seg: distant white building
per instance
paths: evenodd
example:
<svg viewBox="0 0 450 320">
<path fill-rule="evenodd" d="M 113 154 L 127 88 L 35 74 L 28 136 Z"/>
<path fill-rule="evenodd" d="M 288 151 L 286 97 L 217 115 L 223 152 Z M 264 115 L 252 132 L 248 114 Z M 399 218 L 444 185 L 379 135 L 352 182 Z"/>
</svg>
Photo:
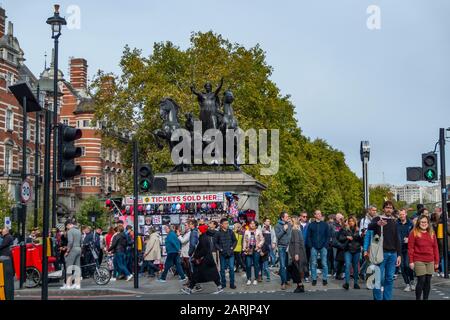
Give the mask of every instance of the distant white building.
<svg viewBox="0 0 450 320">
<path fill-rule="evenodd" d="M 441 200 L 441 190 L 439 184 L 428 186 L 421 186 L 417 184 L 406 184 L 401 186 L 392 186 L 390 189 L 393 194 L 395 199 L 402 201 L 404 201 L 409 204 L 418 201 L 421 203 L 439 203 Z"/>
</svg>

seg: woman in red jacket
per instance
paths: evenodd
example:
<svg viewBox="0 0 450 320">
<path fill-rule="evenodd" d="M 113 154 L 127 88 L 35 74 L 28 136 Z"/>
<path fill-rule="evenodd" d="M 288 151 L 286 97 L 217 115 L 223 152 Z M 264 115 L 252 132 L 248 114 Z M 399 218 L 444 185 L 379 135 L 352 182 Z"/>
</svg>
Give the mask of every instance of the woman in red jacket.
<svg viewBox="0 0 450 320">
<path fill-rule="evenodd" d="M 431 284 L 431 278 L 434 270 L 438 269 L 439 263 L 439 254 L 436 236 L 430 222 L 430 218 L 422 214 L 416 222 L 415 227 L 411 232 L 408 239 L 408 249 L 410 268 L 414 270 L 418 279 L 415 292 L 416 292 L 416 300 L 420 300 L 423 291 L 423 300 L 428 300 Z"/>
</svg>

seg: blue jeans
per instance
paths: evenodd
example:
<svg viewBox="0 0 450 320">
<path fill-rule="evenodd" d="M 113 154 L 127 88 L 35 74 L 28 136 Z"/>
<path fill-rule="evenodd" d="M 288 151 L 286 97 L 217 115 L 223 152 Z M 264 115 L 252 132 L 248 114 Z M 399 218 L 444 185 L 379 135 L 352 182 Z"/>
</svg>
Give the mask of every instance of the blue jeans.
<svg viewBox="0 0 450 320">
<path fill-rule="evenodd" d="M 275 265 L 276 259 L 275 253 L 273 248 L 271 247 L 273 246 L 270 246 L 269 257 L 270 261 L 270 265 L 273 266 Z"/>
<path fill-rule="evenodd" d="M 114 254 L 114 259 L 116 263 L 117 270 L 116 270 L 119 275 L 122 274 L 124 274 L 127 278 L 130 274 L 130 273 L 127 267 L 126 262 L 126 257 L 125 253 L 121 252 L 118 252 Z"/>
<path fill-rule="evenodd" d="M 381 285 L 384 287 L 383 296 L 380 289 L 373 289 L 373 294 L 374 300 L 392 300 L 392 296 L 394 276 L 396 266 L 397 254 L 396 252 L 384 252 L 384 258 L 383 262 L 379 265 L 381 273 Z"/>
<path fill-rule="evenodd" d="M 221 254 L 220 257 L 220 270 L 221 284 L 222 288 L 226 288 L 226 278 L 225 271 L 228 267 L 229 270 L 230 284 L 230 286 L 234 286 L 235 279 L 234 274 L 234 256 L 232 253 L 230 257 L 226 258 Z"/>
<path fill-rule="evenodd" d="M 258 252 L 255 252 L 251 255 L 247 255 L 245 256 L 246 266 L 246 270 L 247 280 L 251 280 L 251 271 L 252 261 L 253 263 L 253 264 L 255 280 L 258 278 L 259 270 L 259 262 L 260 256 Z"/>
<path fill-rule="evenodd" d="M 352 253 L 346 250 L 345 255 L 345 283 L 349 284 L 350 280 L 350 267 L 352 266 L 353 270 L 354 284 L 358 284 L 358 268 L 360 256 L 360 252 Z"/>
<path fill-rule="evenodd" d="M 262 278 L 263 277 L 265 272 L 267 279 L 270 279 L 269 261 L 268 259 L 264 261 L 263 260 L 261 271 L 262 269 L 261 274 Z"/>
<path fill-rule="evenodd" d="M 287 272 L 288 257 L 286 249 L 288 248 L 281 246 L 278 247 L 279 259 L 280 267 L 279 274 L 281 279 L 281 283 L 282 285 L 287 283 L 288 280 L 289 282 L 289 276 Z"/>
<path fill-rule="evenodd" d="M 316 249 L 315 247 L 311 248 L 311 276 L 313 281 L 318 279 L 317 278 L 317 263 L 318 253 L 320 253 L 322 266 L 322 278 L 323 280 L 327 280 L 328 275 L 327 254 L 327 248 L 324 247 L 320 249 Z"/>
<path fill-rule="evenodd" d="M 182 266 L 181 267 L 180 257 L 178 253 L 168 253 L 165 261 L 164 270 L 161 276 L 161 279 L 164 280 L 166 279 L 167 275 L 168 272 L 173 265 L 175 265 L 176 269 L 177 272 L 181 279 L 185 279 L 185 274 L 184 274 Z"/>
</svg>

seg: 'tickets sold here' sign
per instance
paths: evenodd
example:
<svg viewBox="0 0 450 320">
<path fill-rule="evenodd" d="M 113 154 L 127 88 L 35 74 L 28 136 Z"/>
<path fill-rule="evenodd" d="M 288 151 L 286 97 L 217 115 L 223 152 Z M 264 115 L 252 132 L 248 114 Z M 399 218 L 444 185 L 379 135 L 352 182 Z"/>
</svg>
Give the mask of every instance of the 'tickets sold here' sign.
<svg viewBox="0 0 450 320">
<path fill-rule="evenodd" d="M 138 202 L 140 204 L 165 204 L 182 203 L 217 202 L 223 202 L 224 198 L 224 193 L 199 193 L 197 194 L 173 194 L 157 195 L 145 196 L 139 197 Z M 132 197 L 126 197 L 126 204 L 132 205 L 133 201 Z"/>
</svg>

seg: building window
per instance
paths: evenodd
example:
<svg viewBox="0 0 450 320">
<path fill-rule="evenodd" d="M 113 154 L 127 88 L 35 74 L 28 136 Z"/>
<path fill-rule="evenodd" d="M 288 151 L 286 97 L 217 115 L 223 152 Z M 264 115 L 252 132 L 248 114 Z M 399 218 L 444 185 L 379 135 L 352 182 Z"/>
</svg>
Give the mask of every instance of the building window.
<svg viewBox="0 0 450 320">
<path fill-rule="evenodd" d="M 10 174 L 12 173 L 13 157 L 13 153 L 12 146 L 8 145 L 6 145 L 5 148 L 5 172 L 6 174 Z"/>
<path fill-rule="evenodd" d="M 7 72 L 6 77 L 7 86 L 10 86 L 14 84 L 14 74 L 10 73 L 12 72 Z"/>
<path fill-rule="evenodd" d="M 31 137 L 31 125 L 29 120 L 27 120 L 27 125 L 26 136 L 26 140 L 29 141 L 30 141 Z"/>
<path fill-rule="evenodd" d="M 80 177 L 80 186 L 86 186 L 86 177 Z"/>
<path fill-rule="evenodd" d="M 75 197 L 71 197 L 70 199 L 70 203 L 71 209 L 74 209 L 75 207 Z"/>
<path fill-rule="evenodd" d="M 6 129 L 9 130 L 13 131 L 13 111 L 11 109 L 7 109 L 6 112 Z"/>
<path fill-rule="evenodd" d="M 63 120 L 62 118 L 62 123 L 65 125 L 69 125 L 69 119 L 65 118 Z"/>
<path fill-rule="evenodd" d="M 90 120 L 83 120 L 83 127 L 85 128 L 89 128 L 90 126 Z"/>
<path fill-rule="evenodd" d="M 97 178 L 95 177 L 91 177 L 91 186 L 96 186 L 97 184 Z"/>
<path fill-rule="evenodd" d="M 81 149 L 81 156 L 86 156 L 86 147 L 82 146 Z"/>
<path fill-rule="evenodd" d="M 31 172 L 31 150 L 29 149 L 27 149 L 26 154 L 26 173 L 30 174 Z"/>
</svg>

